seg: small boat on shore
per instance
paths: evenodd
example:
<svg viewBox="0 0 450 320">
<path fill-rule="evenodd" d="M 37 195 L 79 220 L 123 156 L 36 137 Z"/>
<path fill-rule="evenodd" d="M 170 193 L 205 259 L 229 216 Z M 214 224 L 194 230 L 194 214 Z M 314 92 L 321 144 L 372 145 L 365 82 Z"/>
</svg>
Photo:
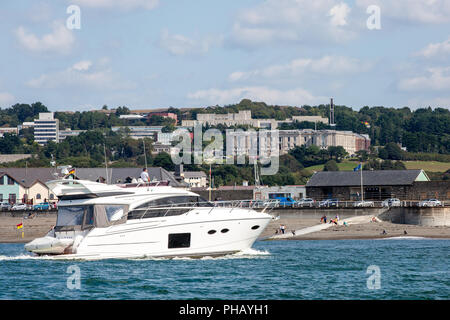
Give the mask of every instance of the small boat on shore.
<svg viewBox="0 0 450 320">
<path fill-rule="evenodd" d="M 224 255 L 250 249 L 272 218 L 264 209 L 259 212 L 252 209 L 238 206 L 216 206 L 212 203 L 204 200 L 198 195 L 185 189 L 171 187 L 160 183 L 140 184 L 107 185 L 90 181 L 61 179 L 48 182 L 48 186 L 59 198 L 56 226 L 44 237 L 33 240 L 25 245 L 26 250 L 39 255 L 53 255 L 65 259 L 81 258 L 86 259 L 158 257 L 194 257 Z"/>
</svg>

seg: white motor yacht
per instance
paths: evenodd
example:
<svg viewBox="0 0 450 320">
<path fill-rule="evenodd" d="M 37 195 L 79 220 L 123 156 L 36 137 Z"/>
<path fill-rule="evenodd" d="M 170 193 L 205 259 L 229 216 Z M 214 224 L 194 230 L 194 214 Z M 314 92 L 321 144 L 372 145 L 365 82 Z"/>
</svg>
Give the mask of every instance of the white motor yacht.
<svg viewBox="0 0 450 320">
<path fill-rule="evenodd" d="M 212 203 L 201 199 L 199 195 L 184 189 L 152 184 L 107 185 L 83 180 L 62 180 L 48 181 L 48 186 L 59 198 L 56 226 L 44 237 L 33 240 L 25 245 L 25 249 L 39 255 L 54 255 L 58 258 L 71 259 L 137 258 L 146 257 L 195 257 L 225 255 L 238 252 L 250 248 L 273 217 L 266 212 L 267 206 L 261 211 L 235 206 L 216 206 Z"/>
</svg>

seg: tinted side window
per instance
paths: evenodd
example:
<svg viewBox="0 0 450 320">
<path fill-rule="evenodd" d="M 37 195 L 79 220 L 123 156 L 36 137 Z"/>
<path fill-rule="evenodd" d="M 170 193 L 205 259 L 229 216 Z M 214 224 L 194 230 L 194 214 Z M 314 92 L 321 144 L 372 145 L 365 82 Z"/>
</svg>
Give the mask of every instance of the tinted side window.
<svg viewBox="0 0 450 320">
<path fill-rule="evenodd" d="M 189 233 L 181 233 L 177 234 L 169 234 L 168 244 L 168 248 L 186 248 L 190 247 L 191 234 Z"/>
</svg>

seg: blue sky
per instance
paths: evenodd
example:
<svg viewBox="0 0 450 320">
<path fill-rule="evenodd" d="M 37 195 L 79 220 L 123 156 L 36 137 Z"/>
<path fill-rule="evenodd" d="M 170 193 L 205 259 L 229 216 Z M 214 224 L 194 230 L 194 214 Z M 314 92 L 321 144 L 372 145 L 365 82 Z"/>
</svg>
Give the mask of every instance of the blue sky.
<svg viewBox="0 0 450 320">
<path fill-rule="evenodd" d="M 131 108 L 196 107 L 237 103 L 243 98 L 279 105 L 315 105 L 328 102 L 333 96 L 337 104 L 344 104 L 357 109 L 363 106 L 410 107 L 450 107 L 450 0 L 395 0 L 315 0 L 243 0 L 239 1 L 99 0 L 20 0 L 2 2 L 0 6 L 1 63 L 0 74 L 0 107 L 4 108 L 16 103 L 43 102 L 51 111 L 100 109 L 106 103 L 110 108 L 125 105 Z M 69 5 L 78 5 L 81 13 L 81 28 L 71 30 L 65 25 L 69 15 L 66 11 Z M 366 11 L 371 4 L 380 7 L 381 30 L 369 30 L 366 23 L 370 15 Z"/>
</svg>

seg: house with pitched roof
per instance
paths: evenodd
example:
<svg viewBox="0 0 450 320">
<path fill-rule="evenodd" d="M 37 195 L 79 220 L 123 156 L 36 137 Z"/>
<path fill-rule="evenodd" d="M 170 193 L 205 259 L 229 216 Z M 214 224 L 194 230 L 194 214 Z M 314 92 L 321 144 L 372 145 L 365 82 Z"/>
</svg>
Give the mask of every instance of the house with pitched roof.
<svg viewBox="0 0 450 320">
<path fill-rule="evenodd" d="M 55 179 L 54 169 L 48 168 L 0 168 L 0 200 L 6 202 L 15 203 L 19 202 L 32 204 L 36 204 L 47 201 L 56 201 L 57 199 L 55 195 L 49 190 L 44 182 Z"/>
</svg>

